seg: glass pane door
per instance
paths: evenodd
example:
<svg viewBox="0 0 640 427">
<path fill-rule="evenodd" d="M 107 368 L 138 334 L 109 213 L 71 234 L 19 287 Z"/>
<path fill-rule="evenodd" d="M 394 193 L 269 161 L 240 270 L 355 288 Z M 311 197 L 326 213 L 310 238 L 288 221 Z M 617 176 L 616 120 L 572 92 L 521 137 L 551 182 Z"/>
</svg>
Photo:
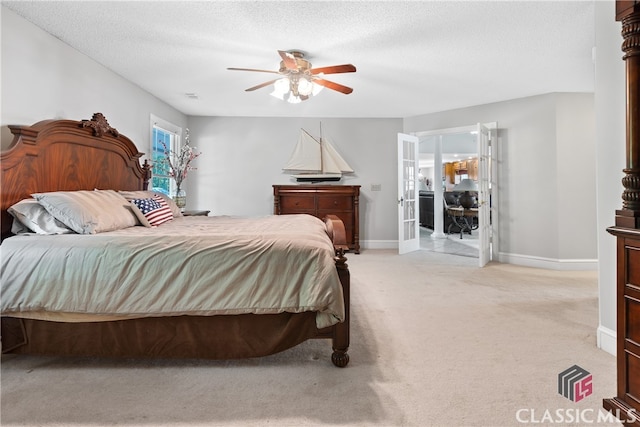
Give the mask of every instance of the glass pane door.
<svg viewBox="0 0 640 427">
<path fill-rule="evenodd" d="M 398 133 L 398 210 L 399 232 L 399 254 L 402 254 L 418 250 L 420 246 L 419 219 L 419 202 L 417 182 L 418 182 L 419 158 L 418 154 L 419 144 L 419 139 L 415 136 Z"/>
</svg>

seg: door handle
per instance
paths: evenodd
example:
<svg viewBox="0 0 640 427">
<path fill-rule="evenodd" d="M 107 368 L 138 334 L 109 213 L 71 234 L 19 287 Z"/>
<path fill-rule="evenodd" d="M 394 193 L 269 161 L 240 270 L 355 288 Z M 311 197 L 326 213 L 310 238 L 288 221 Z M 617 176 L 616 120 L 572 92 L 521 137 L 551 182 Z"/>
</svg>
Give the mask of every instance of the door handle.
<svg viewBox="0 0 640 427">
<path fill-rule="evenodd" d="M 402 196 L 399 201 L 398 199 L 398 204 L 401 206 L 403 206 L 404 199 Z"/>
</svg>

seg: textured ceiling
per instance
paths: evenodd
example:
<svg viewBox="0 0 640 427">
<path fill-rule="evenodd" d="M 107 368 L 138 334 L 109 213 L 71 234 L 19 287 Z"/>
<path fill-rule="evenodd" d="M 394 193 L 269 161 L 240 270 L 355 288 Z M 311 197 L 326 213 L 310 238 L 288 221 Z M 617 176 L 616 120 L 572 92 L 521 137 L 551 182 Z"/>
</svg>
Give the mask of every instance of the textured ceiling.
<svg viewBox="0 0 640 427">
<path fill-rule="evenodd" d="M 593 92 L 594 1 L 442 1 L 329 2 L 321 1 L 235 1 L 229 2 L 159 1 L 107 2 L 85 1 L 2 1 L 3 5 L 184 113 L 188 115 L 225 116 L 404 117 L 552 92 Z M 273 74 L 236 71 L 228 71 L 226 67 L 238 67 L 278 70 L 280 59 L 276 50 L 303 50 L 315 67 L 352 63 L 357 67 L 357 73 L 329 75 L 327 79 L 354 88 L 350 96 L 326 89 L 316 97 L 297 105 L 289 104 L 269 96 L 269 86 L 249 93 L 243 90 L 274 78 Z M 197 93 L 198 99 L 189 98 L 186 93 Z"/>
</svg>

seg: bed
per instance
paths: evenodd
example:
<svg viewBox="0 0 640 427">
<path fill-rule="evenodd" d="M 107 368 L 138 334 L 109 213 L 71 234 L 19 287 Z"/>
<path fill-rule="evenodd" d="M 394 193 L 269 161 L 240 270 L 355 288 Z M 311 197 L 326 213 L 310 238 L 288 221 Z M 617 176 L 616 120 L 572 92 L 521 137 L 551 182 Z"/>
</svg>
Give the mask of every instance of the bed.
<svg viewBox="0 0 640 427">
<path fill-rule="evenodd" d="M 30 126 L 8 126 L 15 137 L 9 149 L 0 154 L 0 192 L 2 239 L 1 345 L 3 353 L 75 356 L 236 359 L 265 356 L 282 351 L 314 338 L 332 340 L 332 364 L 343 368 L 349 363 L 349 271 L 344 254 L 347 249 L 344 225 L 337 216 L 329 215 L 322 221 L 309 215 L 266 216 L 261 218 L 182 216 L 170 199 L 147 190 L 152 168 L 130 139 L 111 127 L 103 115 L 97 112 L 90 120 L 46 120 Z M 29 216 L 34 209 L 48 216 L 42 234 Z M 154 204 L 166 216 L 162 220 L 148 216 L 140 203 Z"/>
</svg>

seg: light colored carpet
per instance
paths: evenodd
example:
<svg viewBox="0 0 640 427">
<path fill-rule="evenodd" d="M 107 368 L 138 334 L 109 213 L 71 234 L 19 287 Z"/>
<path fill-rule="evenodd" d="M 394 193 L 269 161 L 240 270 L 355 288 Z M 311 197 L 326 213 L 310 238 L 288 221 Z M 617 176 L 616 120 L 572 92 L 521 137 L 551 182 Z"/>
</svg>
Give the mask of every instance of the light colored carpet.
<svg viewBox="0 0 640 427">
<path fill-rule="evenodd" d="M 424 251 L 401 256 L 386 250 L 364 250 L 361 255 L 348 255 L 352 278 L 352 320 L 351 363 L 343 370 L 330 365 L 330 341 L 311 341 L 275 356 L 241 361 L 104 360 L 85 358 L 3 356 L 1 368 L 1 425 L 6 426 L 297 426 L 342 425 L 365 426 L 466 426 L 583 425 L 600 414 L 602 398 L 615 395 L 615 358 L 596 348 L 597 308 L 597 281 L 595 272 L 550 271 L 494 263 L 479 270 L 476 259 Z M 593 375 L 593 394 L 576 404 L 557 393 L 557 374 L 576 363 Z M 584 423 L 556 417 L 557 413 L 579 415 Z M 543 424 L 545 413 L 556 418 Z"/>
</svg>

